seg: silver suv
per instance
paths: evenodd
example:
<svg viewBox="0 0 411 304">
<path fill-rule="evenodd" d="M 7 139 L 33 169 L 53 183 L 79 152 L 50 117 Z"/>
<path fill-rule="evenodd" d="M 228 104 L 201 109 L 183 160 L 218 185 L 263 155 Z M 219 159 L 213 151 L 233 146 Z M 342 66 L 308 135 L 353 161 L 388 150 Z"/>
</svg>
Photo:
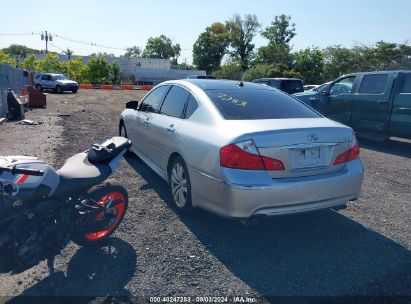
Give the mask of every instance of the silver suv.
<svg viewBox="0 0 411 304">
<path fill-rule="evenodd" d="M 79 87 L 78 83 L 74 81 L 69 79 L 62 74 L 46 73 L 37 73 L 34 79 L 35 86 L 38 90 L 42 91 L 48 89 L 54 90 L 55 92 L 60 93 L 64 91 L 71 91 L 75 94 L 77 92 Z"/>
</svg>

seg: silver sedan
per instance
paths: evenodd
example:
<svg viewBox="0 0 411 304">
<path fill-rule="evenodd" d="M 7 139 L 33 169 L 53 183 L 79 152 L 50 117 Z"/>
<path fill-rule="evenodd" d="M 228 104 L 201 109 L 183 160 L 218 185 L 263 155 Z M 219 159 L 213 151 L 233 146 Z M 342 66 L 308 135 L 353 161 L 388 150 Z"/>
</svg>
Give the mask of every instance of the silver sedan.
<svg viewBox="0 0 411 304">
<path fill-rule="evenodd" d="M 222 80 L 188 79 L 164 82 L 158 85 L 145 96 L 140 103 L 133 101 L 129 102 L 121 115 L 119 127 L 121 135 L 130 138 L 133 144 L 131 150 L 158 174 L 168 182 L 177 210 L 189 212 L 198 207 L 226 217 L 247 218 L 256 215 L 270 215 L 296 213 L 344 205 L 360 196 L 363 177 L 363 167 L 359 157 L 359 147 L 352 129 L 326 118 L 292 97 L 275 89 L 251 83 Z"/>
</svg>

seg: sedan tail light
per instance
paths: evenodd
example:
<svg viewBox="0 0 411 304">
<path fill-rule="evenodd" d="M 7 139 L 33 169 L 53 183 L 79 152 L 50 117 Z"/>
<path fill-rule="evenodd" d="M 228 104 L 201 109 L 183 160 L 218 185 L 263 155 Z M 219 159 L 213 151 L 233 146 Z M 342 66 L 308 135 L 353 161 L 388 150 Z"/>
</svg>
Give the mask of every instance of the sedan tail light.
<svg viewBox="0 0 411 304">
<path fill-rule="evenodd" d="M 224 167 L 237 169 L 252 170 L 284 170 L 284 165 L 280 160 L 274 159 L 260 155 L 253 141 L 249 140 L 251 141 L 246 141 L 235 144 L 231 144 L 224 147 L 220 149 L 220 165 Z"/>
<path fill-rule="evenodd" d="M 335 159 L 334 165 L 341 164 L 357 159 L 359 156 L 360 151 L 359 146 L 360 145 L 356 144 L 348 150 L 344 152 L 337 156 L 336 161 Z"/>
</svg>

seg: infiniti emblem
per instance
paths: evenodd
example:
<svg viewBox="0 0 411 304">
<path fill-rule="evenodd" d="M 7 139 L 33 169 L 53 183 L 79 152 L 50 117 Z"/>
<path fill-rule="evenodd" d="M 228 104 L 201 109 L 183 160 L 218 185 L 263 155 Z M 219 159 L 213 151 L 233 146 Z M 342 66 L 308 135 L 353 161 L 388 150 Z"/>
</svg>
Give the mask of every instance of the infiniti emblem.
<svg viewBox="0 0 411 304">
<path fill-rule="evenodd" d="M 307 137 L 309 141 L 316 141 L 318 140 L 318 136 L 314 133 L 312 133 L 307 136 Z"/>
</svg>

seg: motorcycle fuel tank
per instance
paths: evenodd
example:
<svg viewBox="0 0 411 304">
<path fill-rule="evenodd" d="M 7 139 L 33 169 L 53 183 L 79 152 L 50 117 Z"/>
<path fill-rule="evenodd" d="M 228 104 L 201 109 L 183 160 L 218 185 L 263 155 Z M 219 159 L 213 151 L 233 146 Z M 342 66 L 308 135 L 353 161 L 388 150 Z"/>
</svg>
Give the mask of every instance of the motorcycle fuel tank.
<svg viewBox="0 0 411 304">
<path fill-rule="evenodd" d="M 0 179 L 7 180 L 15 185 L 15 192 L 13 193 L 13 197 L 21 200 L 47 198 L 55 191 L 59 183 L 59 177 L 55 170 L 50 165 L 35 157 L 21 156 L 0 156 L 0 166 L 8 167 L 12 167 L 36 170 L 40 170 L 45 173 L 41 176 L 35 176 L 24 174 L 20 174 L 14 175 L 9 172 L 4 172 L 0 173 Z"/>
</svg>

